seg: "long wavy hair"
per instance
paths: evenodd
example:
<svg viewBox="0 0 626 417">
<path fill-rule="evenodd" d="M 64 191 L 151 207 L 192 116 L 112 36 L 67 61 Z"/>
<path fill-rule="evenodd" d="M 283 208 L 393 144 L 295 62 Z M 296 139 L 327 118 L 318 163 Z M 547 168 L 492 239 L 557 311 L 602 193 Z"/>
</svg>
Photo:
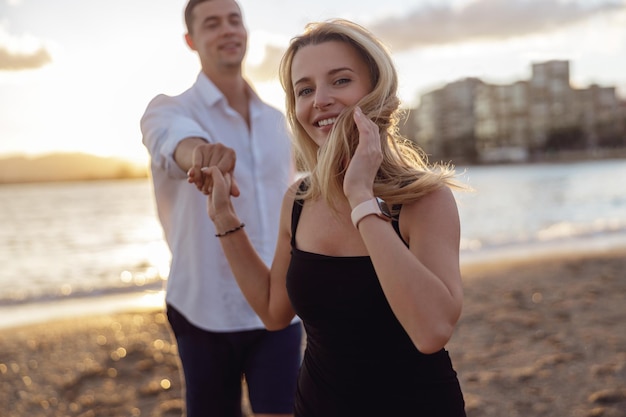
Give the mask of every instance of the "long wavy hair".
<svg viewBox="0 0 626 417">
<path fill-rule="evenodd" d="M 429 165 L 425 154 L 411 141 L 402 137 L 397 130 L 401 114 L 400 101 L 397 95 L 398 76 L 389 52 L 385 45 L 361 25 L 342 19 L 334 19 L 329 21 L 309 23 L 302 34 L 293 38 L 280 63 L 279 75 L 281 84 L 286 94 L 286 115 L 292 131 L 297 160 L 301 168 L 309 174 L 309 187 L 302 197 L 306 199 L 323 197 L 333 209 L 338 198 L 343 196 L 343 181 L 347 165 L 341 161 L 347 161 L 352 157 L 358 143 L 359 133 L 353 118 L 355 106 L 360 106 L 364 114 L 379 126 L 383 159 L 374 182 L 373 190 L 375 195 L 382 198 L 391 206 L 411 202 L 444 185 L 455 187 L 461 186 L 454 178 L 456 173 L 450 164 Z M 326 143 L 320 148 L 310 137 L 296 118 L 295 104 L 296 100 L 291 71 L 294 58 L 300 49 L 310 45 L 318 45 L 330 41 L 345 42 L 357 51 L 369 68 L 373 89 L 355 105 L 344 109 L 337 119 Z"/>
</svg>

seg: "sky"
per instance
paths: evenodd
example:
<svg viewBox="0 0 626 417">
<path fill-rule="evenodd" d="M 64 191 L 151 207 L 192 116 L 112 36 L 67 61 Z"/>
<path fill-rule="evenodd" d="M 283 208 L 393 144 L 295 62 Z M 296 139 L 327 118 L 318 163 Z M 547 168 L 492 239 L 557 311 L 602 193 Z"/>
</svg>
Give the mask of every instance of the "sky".
<svg viewBox="0 0 626 417">
<path fill-rule="evenodd" d="M 0 155 L 39 155 L 54 152 L 80 152 L 144 162 L 149 158 L 142 144 L 139 120 L 151 98 L 160 93 L 173 95 L 182 92 L 195 81 L 199 68 L 197 56 L 184 44 L 183 10 L 187 0 L 0 0 Z M 284 96 L 276 75 L 280 57 L 292 37 L 302 31 L 306 23 L 338 17 L 350 19 L 365 26 L 386 43 L 392 52 L 400 78 L 400 97 L 404 106 L 418 106 L 420 95 L 466 77 L 477 77 L 488 83 L 505 84 L 530 77 L 532 63 L 555 59 L 569 60 L 572 86 L 583 89 L 592 84 L 616 87 L 619 95 L 626 100 L 626 0 L 384 0 L 240 0 L 250 38 L 244 73 L 262 98 L 282 110 Z"/>
</svg>

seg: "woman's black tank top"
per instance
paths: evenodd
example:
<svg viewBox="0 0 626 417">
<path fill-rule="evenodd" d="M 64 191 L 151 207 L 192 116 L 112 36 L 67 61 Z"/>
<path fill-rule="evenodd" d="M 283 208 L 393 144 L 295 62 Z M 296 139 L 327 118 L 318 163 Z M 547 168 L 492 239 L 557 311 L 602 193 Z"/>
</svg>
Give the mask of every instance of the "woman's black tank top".
<svg viewBox="0 0 626 417">
<path fill-rule="evenodd" d="M 308 339 L 298 382 L 295 413 L 299 417 L 394 416 L 465 417 L 463 396 L 447 351 L 443 349 L 437 353 L 426 355 L 418 351 L 393 313 L 384 295 L 369 257 L 336 257 L 301 251 L 296 246 L 295 235 L 303 204 L 303 200 L 295 200 L 292 214 L 292 256 L 287 275 L 287 290 L 294 309 L 303 322 Z M 394 226 L 399 234 L 398 222 L 394 219 Z"/>
</svg>

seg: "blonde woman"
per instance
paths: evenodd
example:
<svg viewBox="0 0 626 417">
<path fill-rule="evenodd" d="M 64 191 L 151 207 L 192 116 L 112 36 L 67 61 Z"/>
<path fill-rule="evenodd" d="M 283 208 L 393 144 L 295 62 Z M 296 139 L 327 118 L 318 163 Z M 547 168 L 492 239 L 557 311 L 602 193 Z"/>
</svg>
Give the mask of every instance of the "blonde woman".
<svg viewBox="0 0 626 417">
<path fill-rule="evenodd" d="M 222 174 L 217 167 L 202 169 L 212 183 L 208 190 L 208 212 L 234 274 L 249 303 L 270 331 L 288 326 L 296 314 L 303 320 L 308 340 L 298 382 L 294 415 L 302 417 L 418 415 L 456 417 L 465 415 L 463 397 L 455 371 L 445 349 L 461 313 L 462 285 L 459 264 L 460 224 L 452 188 L 457 186 L 451 167 L 430 167 L 418 152 L 397 134 L 398 107 L 396 71 L 386 47 L 364 28 L 345 19 L 309 24 L 303 34 L 293 39 L 281 62 L 280 77 L 286 93 L 286 113 L 293 132 L 298 159 L 309 176 L 294 184 L 283 198 L 277 247 L 271 268 L 267 268 L 255 251 L 245 231 L 246 220 L 235 213 L 229 192 L 233 179 L 231 173 Z"/>
</svg>

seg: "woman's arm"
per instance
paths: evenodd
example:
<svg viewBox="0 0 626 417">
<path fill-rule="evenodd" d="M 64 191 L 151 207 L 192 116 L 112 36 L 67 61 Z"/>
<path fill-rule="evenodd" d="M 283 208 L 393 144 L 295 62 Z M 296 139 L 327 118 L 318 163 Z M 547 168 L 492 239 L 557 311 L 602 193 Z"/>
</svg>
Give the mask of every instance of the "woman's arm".
<svg viewBox="0 0 626 417">
<path fill-rule="evenodd" d="M 419 350 L 424 353 L 433 353 L 444 347 L 451 337 L 461 312 L 463 294 L 459 262 L 459 250 L 460 230 L 458 214 L 454 197 L 449 188 L 445 187 L 428 194 L 415 203 L 403 206 L 400 219 L 402 234 L 408 237 L 409 248 L 406 247 L 390 224 L 375 216 L 367 216 L 359 224 L 359 230 L 370 255 L 383 290 L 392 310 Z"/>
<path fill-rule="evenodd" d="M 295 315 L 287 294 L 286 285 L 286 276 L 291 256 L 290 237 L 290 228 L 291 210 L 295 195 L 293 186 L 285 195 L 281 208 L 280 223 L 276 251 L 270 270 L 256 252 L 243 228 L 231 233 L 215 238 L 220 240 L 222 247 L 236 280 L 248 302 L 269 330 L 276 330 L 288 326 Z M 241 225 L 230 199 L 231 178 L 229 174 L 223 175 L 216 166 L 203 168 L 202 172 L 212 178 L 212 188 L 208 194 L 208 211 L 216 230 L 216 234 L 222 234 Z"/>
<path fill-rule="evenodd" d="M 433 353 L 444 347 L 450 338 L 460 315 L 462 303 L 462 286 L 459 263 L 460 224 L 455 199 L 449 187 L 442 187 L 413 203 L 403 205 L 400 221 L 402 235 L 407 237 L 409 248 L 401 240 L 390 223 L 374 215 L 364 217 L 358 224 L 359 231 L 370 256 L 385 295 L 395 315 L 418 349 L 424 353 Z M 356 109 L 354 119 L 359 131 L 359 142 L 345 174 L 343 188 L 352 208 L 373 197 L 373 181 L 382 160 L 381 141 L 378 126 Z"/>
</svg>

